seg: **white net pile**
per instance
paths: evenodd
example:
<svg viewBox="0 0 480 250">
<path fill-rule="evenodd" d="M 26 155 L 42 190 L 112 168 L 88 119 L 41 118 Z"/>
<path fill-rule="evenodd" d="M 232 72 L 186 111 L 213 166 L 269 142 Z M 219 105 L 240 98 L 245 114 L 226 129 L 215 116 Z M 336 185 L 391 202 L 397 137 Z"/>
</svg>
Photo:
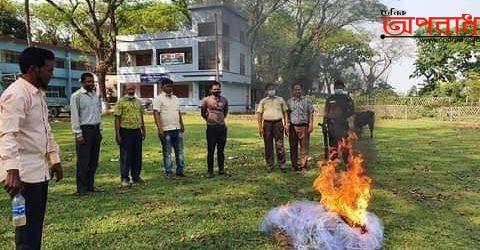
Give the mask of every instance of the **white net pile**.
<svg viewBox="0 0 480 250">
<path fill-rule="evenodd" d="M 316 249 L 329 250 L 361 250 L 380 249 L 383 241 L 383 227 L 379 218 L 372 213 L 367 213 L 367 222 L 365 226 L 366 232 L 362 233 L 361 228 L 352 228 L 339 217 L 336 213 L 326 211 L 318 202 L 302 201 L 295 202 L 272 209 L 266 216 L 261 225 L 261 231 L 268 232 L 273 232 L 278 231 L 285 235 L 290 239 L 290 243 L 295 249 L 302 250 L 312 250 Z"/>
</svg>

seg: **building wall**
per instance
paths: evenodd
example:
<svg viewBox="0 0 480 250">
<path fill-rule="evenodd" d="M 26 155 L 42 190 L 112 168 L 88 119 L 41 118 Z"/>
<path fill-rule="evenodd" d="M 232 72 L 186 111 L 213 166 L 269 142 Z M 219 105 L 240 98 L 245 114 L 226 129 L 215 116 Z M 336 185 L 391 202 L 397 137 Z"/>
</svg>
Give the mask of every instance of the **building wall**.
<svg viewBox="0 0 480 250">
<path fill-rule="evenodd" d="M 55 68 L 54 70 L 53 77 L 50 82 L 49 86 L 65 87 L 65 94 L 66 98 L 69 98 L 73 88 L 79 88 L 80 84 L 79 79 L 84 70 L 73 70 L 68 62 L 73 61 L 88 60 L 90 64 L 94 65 L 95 61 L 94 57 L 90 55 L 86 55 L 75 51 L 70 51 L 63 49 L 54 49 L 49 47 L 45 49 L 51 50 L 55 55 L 56 58 L 60 58 L 65 59 L 65 63 L 64 68 Z M 27 47 L 26 44 L 17 42 L 7 41 L 0 40 L 0 54 L 3 54 L 4 50 L 12 51 L 21 52 Z M 6 63 L 2 55 L 0 59 L 0 73 L 14 73 L 21 74 L 20 69 L 18 63 Z"/>
</svg>

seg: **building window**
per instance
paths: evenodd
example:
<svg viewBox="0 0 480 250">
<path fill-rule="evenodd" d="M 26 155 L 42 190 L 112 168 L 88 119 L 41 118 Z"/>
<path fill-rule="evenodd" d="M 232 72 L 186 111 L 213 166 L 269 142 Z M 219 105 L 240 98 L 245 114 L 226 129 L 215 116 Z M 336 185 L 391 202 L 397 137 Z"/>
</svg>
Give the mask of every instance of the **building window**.
<svg viewBox="0 0 480 250">
<path fill-rule="evenodd" d="M 240 55 L 240 73 L 241 75 L 245 75 L 245 56 L 242 52 Z"/>
<path fill-rule="evenodd" d="M 65 87 L 59 86 L 48 86 L 46 93 L 46 96 L 50 98 L 65 98 L 66 96 Z"/>
<path fill-rule="evenodd" d="M 222 30 L 222 35 L 226 37 L 229 37 L 230 35 L 229 25 L 225 23 L 223 23 Z"/>
<path fill-rule="evenodd" d="M 215 34 L 215 26 L 214 22 L 208 22 L 204 23 L 198 23 L 198 35 L 201 36 L 214 36 Z"/>
<path fill-rule="evenodd" d="M 223 41 L 222 61 L 223 65 L 223 70 L 230 70 L 230 43 L 227 41 Z"/>
<path fill-rule="evenodd" d="M 153 64 L 152 63 L 153 54 L 152 50 L 141 50 L 139 51 L 132 51 L 120 52 L 120 67 L 145 66 L 149 66 Z"/>
<path fill-rule="evenodd" d="M 157 65 L 162 65 L 183 64 L 192 64 L 192 48 L 190 47 L 187 47 L 183 48 L 178 48 L 158 49 L 157 52 Z"/>
<path fill-rule="evenodd" d="M 74 70 L 86 71 L 90 66 L 87 62 L 83 61 L 72 61 L 71 64 L 71 69 Z"/>
<path fill-rule="evenodd" d="M 245 44 L 245 32 L 244 31 L 240 31 L 240 42 L 241 44 Z"/>
<path fill-rule="evenodd" d="M 207 41 L 205 42 L 200 42 L 198 43 L 199 51 L 199 70 L 215 69 L 216 67 L 215 45 L 215 41 Z"/>
<path fill-rule="evenodd" d="M 153 85 L 141 85 L 140 88 L 140 97 L 143 98 L 153 98 L 154 96 L 154 89 Z"/>
<path fill-rule="evenodd" d="M 208 95 L 209 85 L 210 87 L 211 82 L 205 81 L 201 81 L 198 83 L 199 89 L 199 99 L 201 100 Z"/>
<path fill-rule="evenodd" d="M 178 97 L 179 98 L 189 98 L 189 85 L 185 84 L 181 84 L 183 85 L 174 85 L 173 87 L 173 91 L 174 95 Z"/>
<path fill-rule="evenodd" d="M 55 58 L 55 68 L 65 68 L 65 59 L 63 58 Z"/>
<path fill-rule="evenodd" d="M 70 93 L 75 93 L 76 91 L 80 89 L 80 87 L 72 87 L 71 90 L 72 92 Z M 78 79 L 77 80 L 78 82 Z"/>
<path fill-rule="evenodd" d="M 0 62 L 16 64 L 20 63 L 19 62 L 21 52 L 14 51 L 8 50 L 2 50 L 4 51 L 0 51 Z"/>
</svg>

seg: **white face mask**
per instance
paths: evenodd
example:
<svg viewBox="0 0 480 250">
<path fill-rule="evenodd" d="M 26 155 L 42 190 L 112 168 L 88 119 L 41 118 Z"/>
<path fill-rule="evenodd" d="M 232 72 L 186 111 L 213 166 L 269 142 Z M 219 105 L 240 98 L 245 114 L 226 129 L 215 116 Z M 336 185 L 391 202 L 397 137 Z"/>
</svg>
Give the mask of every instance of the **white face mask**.
<svg viewBox="0 0 480 250">
<path fill-rule="evenodd" d="M 275 90 L 268 90 L 267 92 L 268 96 L 272 97 L 273 96 L 277 93 L 276 92 Z"/>
<path fill-rule="evenodd" d="M 344 94 L 345 93 L 343 89 L 336 89 L 334 90 L 335 94 Z"/>
</svg>

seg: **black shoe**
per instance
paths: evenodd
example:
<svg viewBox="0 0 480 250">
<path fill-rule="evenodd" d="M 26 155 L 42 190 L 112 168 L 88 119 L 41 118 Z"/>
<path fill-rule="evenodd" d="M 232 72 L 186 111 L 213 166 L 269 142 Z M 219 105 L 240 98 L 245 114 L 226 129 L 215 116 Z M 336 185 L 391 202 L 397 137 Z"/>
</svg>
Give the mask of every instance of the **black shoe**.
<svg viewBox="0 0 480 250">
<path fill-rule="evenodd" d="M 94 193 L 98 193 L 105 192 L 103 190 L 96 187 L 94 187 L 90 189 L 89 188 L 88 192 Z"/>
<path fill-rule="evenodd" d="M 175 174 L 177 175 L 175 176 L 183 178 L 188 177 L 182 172 L 180 172 Z"/>
<path fill-rule="evenodd" d="M 164 172 L 164 177 L 169 178 L 171 177 L 172 173 L 173 172 Z"/>
<path fill-rule="evenodd" d="M 136 179 L 138 180 L 133 180 L 133 184 L 141 185 L 146 183 L 145 182 L 142 178 L 141 178 Z"/>
<path fill-rule="evenodd" d="M 77 192 L 73 194 L 76 195 L 78 197 L 83 197 L 88 195 L 88 192 Z"/>
<path fill-rule="evenodd" d="M 283 173 L 287 173 L 287 169 L 285 168 L 281 168 L 281 172 Z"/>
<path fill-rule="evenodd" d="M 224 171 L 219 171 L 219 173 L 217 174 L 222 175 L 226 175 L 226 172 Z"/>
</svg>

